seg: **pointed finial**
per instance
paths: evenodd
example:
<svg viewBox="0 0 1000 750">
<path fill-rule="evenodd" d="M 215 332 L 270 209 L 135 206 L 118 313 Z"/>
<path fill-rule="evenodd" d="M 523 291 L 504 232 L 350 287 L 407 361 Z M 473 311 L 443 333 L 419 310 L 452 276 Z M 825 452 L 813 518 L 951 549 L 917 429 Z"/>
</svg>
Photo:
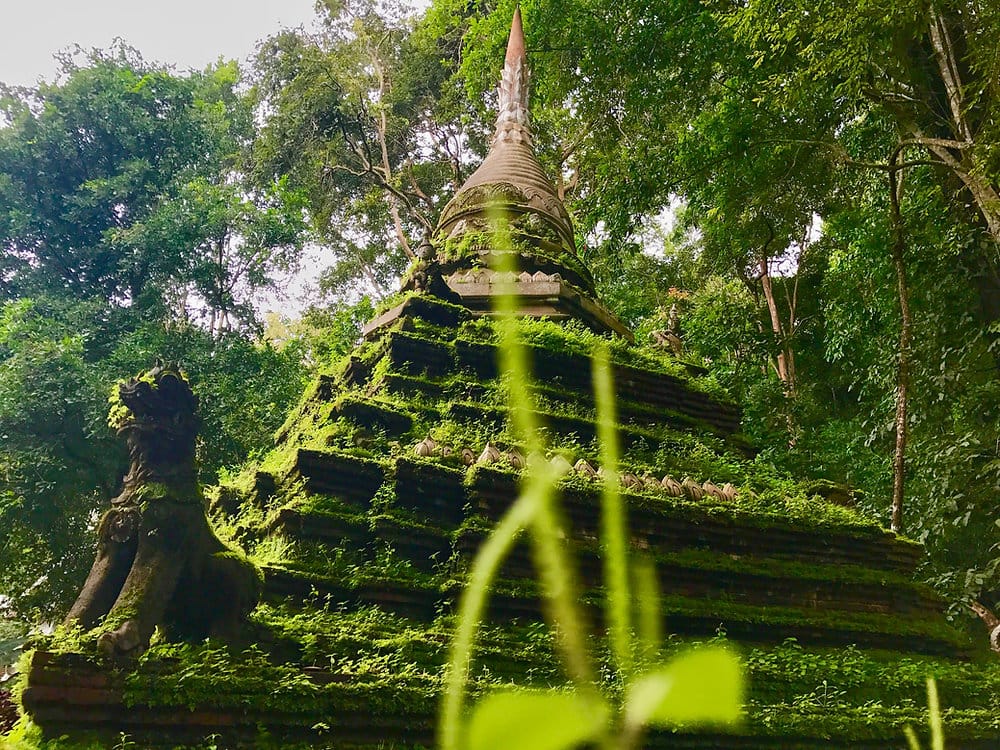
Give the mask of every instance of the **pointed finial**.
<svg viewBox="0 0 1000 750">
<path fill-rule="evenodd" d="M 511 26 L 505 60 L 505 64 L 515 64 L 526 59 L 526 51 L 521 14 L 519 4 L 515 9 Z"/>
<path fill-rule="evenodd" d="M 513 16 L 504 65 L 498 90 L 499 97 L 499 110 L 494 138 L 494 143 L 509 141 L 533 143 L 529 127 L 528 100 L 528 72 L 526 51 L 520 8 L 518 5 Z"/>
</svg>

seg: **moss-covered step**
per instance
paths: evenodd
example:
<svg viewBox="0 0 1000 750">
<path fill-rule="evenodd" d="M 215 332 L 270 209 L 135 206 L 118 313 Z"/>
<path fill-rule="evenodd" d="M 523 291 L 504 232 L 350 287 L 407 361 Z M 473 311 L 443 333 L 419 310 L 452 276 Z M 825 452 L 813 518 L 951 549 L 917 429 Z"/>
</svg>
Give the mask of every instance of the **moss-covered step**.
<svg viewBox="0 0 1000 750">
<path fill-rule="evenodd" d="M 366 517 L 362 515 L 343 513 L 333 513 L 301 509 L 293 507 L 282 507 L 273 514 L 268 523 L 267 532 L 274 534 L 280 534 L 292 540 L 323 540 L 335 545 L 346 543 L 361 547 L 371 542 L 374 537 Z"/>
<path fill-rule="evenodd" d="M 66 727 L 108 740 L 120 740 L 119 727 L 127 727 L 130 740 L 149 747 L 194 744 L 212 734 L 217 747 L 271 747 L 275 737 L 280 743 L 309 742 L 311 747 L 348 748 L 389 744 L 399 749 L 431 744 L 440 683 L 432 666 L 391 661 L 367 652 L 378 638 L 360 637 L 358 657 L 324 667 L 270 663 L 266 654 L 258 650 L 231 654 L 207 646 L 154 648 L 133 671 L 117 671 L 82 656 L 37 652 L 33 657 L 24 699 L 51 738 Z M 653 748 L 742 748 L 753 750 L 800 748 L 904 748 L 903 726 L 925 726 L 925 713 L 912 697 L 893 703 L 856 703 L 840 694 L 808 694 L 787 702 L 756 701 L 751 674 L 751 698 L 743 723 L 727 733 L 650 731 L 643 746 Z M 976 749 L 994 747 L 1000 723 L 991 708 L 944 708 L 944 722 L 950 748 Z M 822 670 L 812 677 L 824 686 Z M 479 684 L 479 692 L 492 686 Z"/>
<path fill-rule="evenodd" d="M 876 613 L 817 609 L 807 606 L 758 606 L 720 599 L 704 599 L 671 594 L 663 597 L 663 611 L 669 632 L 688 637 L 706 637 L 723 630 L 736 640 L 754 643 L 776 643 L 790 637 L 813 646 L 845 646 L 962 657 L 968 645 L 964 636 L 947 626 L 939 615 L 925 614 L 894 617 Z M 372 563 L 349 576 L 289 564 L 265 566 L 265 593 L 272 602 L 288 597 L 316 597 L 345 606 L 376 605 L 386 611 L 430 622 L 436 612 L 452 610 L 461 589 L 461 580 L 446 587 L 440 577 L 412 573 L 403 578 L 388 578 L 388 573 Z M 533 585 L 509 580 L 500 583 L 490 597 L 489 620 L 498 623 L 542 619 L 541 604 Z M 592 590 L 584 597 L 595 623 L 600 615 L 599 590 Z"/>
<path fill-rule="evenodd" d="M 426 375 L 434 377 L 442 377 L 454 372 L 456 363 L 454 347 L 449 344 L 429 340 L 421 336 L 399 331 L 395 331 L 385 338 L 372 361 L 377 363 L 383 357 L 394 371 L 412 375 Z"/>
<path fill-rule="evenodd" d="M 422 400 L 436 403 L 444 397 L 446 384 L 426 378 L 421 378 L 389 372 L 381 375 L 366 384 L 366 392 L 374 396 L 384 396 L 390 398 L 399 398 L 407 400 Z"/>
<path fill-rule="evenodd" d="M 769 512 L 748 510 L 736 504 L 639 495 L 627 495 L 629 528 L 637 546 L 658 552 L 703 549 L 726 554 L 778 558 L 820 564 L 847 563 L 911 575 L 920 559 L 922 547 L 871 525 L 824 522 L 819 512 L 811 522 L 801 518 L 784 518 L 776 511 Z M 516 474 L 489 467 L 477 467 L 466 480 L 473 511 L 495 521 L 499 519 L 517 495 L 519 478 Z M 597 538 L 600 520 L 599 487 L 569 486 L 562 491 L 563 506 L 575 534 L 586 539 Z"/>
<path fill-rule="evenodd" d="M 413 417 L 409 414 L 391 404 L 368 398 L 363 398 L 347 393 L 339 397 L 334 401 L 331 413 L 331 419 L 341 418 L 346 419 L 357 425 L 368 428 L 383 430 L 387 435 L 396 436 L 405 434 L 411 430 L 413 425 Z"/>
<path fill-rule="evenodd" d="M 261 508 L 265 506 L 277 492 L 279 484 L 276 477 L 272 473 L 263 471 L 255 471 L 250 477 L 248 482 L 241 486 L 223 484 L 218 487 L 214 494 L 210 494 L 210 509 L 213 513 L 218 512 L 228 516 L 235 515 L 244 503 L 249 503 Z"/>
<path fill-rule="evenodd" d="M 621 445 L 626 451 L 647 449 L 654 446 L 662 452 L 683 452 L 690 448 L 693 440 L 690 434 L 679 431 L 665 421 L 655 425 L 624 425 L 619 427 L 618 436 Z M 595 418 L 558 412 L 551 409 L 542 408 L 533 412 L 540 427 L 553 437 L 553 442 L 559 444 L 561 438 L 573 437 L 577 443 L 590 444 L 597 438 L 598 430 Z M 506 408 L 454 400 L 442 406 L 440 412 L 442 416 L 464 424 L 486 426 L 498 434 L 507 423 L 509 416 Z M 735 443 L 731 445 L 718 440 L 717 446 L 720 453 L 727 450 L 739 450 L 741 457 L 746 457 L 745 446 Z M 711 435 L 705 435 L 702 440 L 711 440 Z"/>
<path fill-rule="evenodd" d="M 378 606 L 386 611 L 427 622 L 433 619 L 441 605 L 440 583 L 427 575 L 411 575 L 401 579 L 387 579 L 372 565 L 368 576 L 363 569 L 350 576 L 318 571 L 310 565 L 297 567 L 294 561 L 282 564 L 271 564 L 262 566 L 264 577 L 264 596 L 270 602 L 281 602 L 289 597 L 300 600 L 317 600 L 348 607 Z"/>
<path fill-rule="evenodd" d="M 771 735 L 742 736 L 729 734 L 690 734 L 655 731 L 645 737 L 644 748 L 652 750 L 768 750 L 906 750 L 909 746 L 903 735 L 903 726 L 925 724 L 926 720 L 916 711 L 893 715 L 891 724 L 873 722 L 871 712 L 856 711 L 852 721 L 853 727 L 844 726 L 840 732 L 829 734 L 822 728 L 813 729 L 809 725 L 810 720 L 829 718 L 831 711 L 804 712 L 789 706 L 775 706 L 773 712 L 789 718 L 798 718 L 801 726 L 795 735 L 775 727 Z M 955 750 L 996 750 L 996 740 L 990 730 L 986 730 L 983 737 L 968 736 L 960 737 L 949 736 L 948 748 Z M 867 738 L 853 738 L 848 733 L 854 728 L 872 735 Z M 770 720 L 774 715 L 769 711 L 760 720 Z M 835 714 L 839 722 L 841 717 Z"/>
<path fill-rule="evenodd" d="M 620 425 L 646 426 L 652 428 L 665 425 L 678 429 L 697 432 L 708 432 L 725 438 L 733 433 L 733 422 L 727 422 L 724 428 L 710 421 L 704 421 L 683 413 L 661 406 L 650 406 L 642 401 L 626 399 L 619 394 L 614 404 Z M 563 404 L 567 408 L 578 409 L 582 408 L 592 413 L 596 408 L 592 391 L 557 387 L 549 383 L 533 383 L 533 389 L 537 397 L 553 404 Z"/>
<path fill-rule="evenodd" d="M 300 448 L 295 453 L 293 472 L 305 480 L 306 489 L 311 492 L 333 495 L 360 507 L 367 507 L 375 493 L 383 483 L 385 478 L 385 468 L 381 463 L 336 451 L 329 451 Z"/>
<path fill-rule="evenodd" d="M 777 645 L 763 648 L 740 648 L 750 686 L 751 700 L 758 705 L 797 703 L 801 705 L 907 705 L 923 698 L 929 675 L 936 679 L 943 706 L 952 709 L 985 709 L 1000 713 L 1000 662 L 993 654 L 979 653 L 972 659 L 959 661 L 926 656 L 862 650 L 852 647 L 832 649 L 807 648 L 792 639 Z"/>
<path fill-rule="evenodd" d="M 456 527 L 464 517 L 468 500 L 465 485 L 466 470 L 412 458 L 399 458 L 394 463 L 392 490 L 390 502 L 401 508 L 415 512 L 434 524 L 443 527 Z"/>
<path fill-rule="evenodd" d="M 666 631 L 682 637 L 702 638 L 723 632 L 735 641 L 758 644 L 775 644 L 792 637 L 805 645 L 817 647 L 856 646 L 860 648 L 959 658 L 968 657 L 968 641 L 965 635 L 948 626 L 940 616 L 929 615 L 893 617 L 876 613 L 818 610 L 810 607 L 780 606 L 757 606 L 719 599 L 704 599 L 671 594 L 661 597 L 662 610 Z M 491 622 L 501 623 L 541 618 L 541 603 L 532 586 L 513 581 L 502 581 L 491 594 L 488 615 Z M 589 611 L 591 620 L 599 628 L 603 611 L 599 590 L 589 590 L 581 599 Z M 445 602 L 452 605 L 456 599 L 450 596 Z"/>
<path fill-rule="evenodd" d="M 396 330 L 387 334 L 367 354 L 365 361 L 368 372 L 374 371 L 382 358 L 395 373 L 444 377 L 466 369 L 475 379 L 490 380 L 497 378 L 497 348 L 491 344 L 459 338 L 452 342 L 434 340 L 413 332 Z M 641 402 L 653 409 L 659 408 L 688 417 L 699 423 L 705 423 L 726 434 L 738 431 L 740 420 L 739 409 L 692 388 L 680 378 L 664 373 L 645 370 L 621 364 L 614 364 L 614 373 L 617 395 L 625 402 Z M 534 377 L 541 383 L 557 383 L 562 388 L 588 394 L 592 392 L 590 360 L 582 355 L 553 351 L 537 347 L 528 347 L 532 356 Z"/>
<path fill-rule="evenodd" d="M 693 389 L 681 379 L 669 374 L 639 369 L 622 364 L 614 364 L 613 368 L 616 396 L 625 401 L 646 403 L 650 408 L 660 408 L 685 415 L 699 422 L 707 423 L 726 434 L 738 431 L 741 417 L 739 409 L 731 404 L 724 403 Z M 557 384 L 560 388 L 592 394 L 591 361 L 585 356 L 528 346 L 532 360 L 533 377 L 540 383 Z M 477 378 L 490 379 L 498 378 L 496 346 L 459 338 L 454 343 L 453 348 L 459 368 L 471 371 Z M 409 341 L 399 341 L 396 345 L 397 356 L 403 361 Z M 414 349 L 414 356 L 420 355 Z"/>
<path fill-rule="evenodd" d="M 693 554 L 658 554 L 643 549 L 643 556 L 654 564 L 661 589 L 666 593 L 710 600 L 722 600 L 758 606 L 785 605 L 831 611 L 879 613 L 894 616 L 943 616 L 945 603 L 933 590 L 902 575 L 885 571 L 876 573 L 869 568 L 852 565 L 814 565 L 764 558 L 733 556 L 704 551 Z M 574 544 L 575 557 L 582 582 L 589 587 L 600 586 L 604 573 L 603 564 L 598 545 L 592 542 Z M 535 580 L 537 574 L 528 543 L 523 541 L 513 550 L 500 570 L 506 579 Z M 455 547 L 466 560 L 479 547 L 487 532 L 481 527 L 469 526 L 456 533 Z"/>
<path fill-rule="evenodd" d="M 285 665 L 271 666 L 259 651 L 256 656 L 231 658 L 220 652 L 194 652 L 197 661 L 177 658 L 144 659 L 134 671 L 109 669 L 108 665 L 80 655 L 34 652 L 22 701 L 49 739 L 70 731 L 76 736 L 83 734 L 110 747 L 126 736 L 129 741 L 143 747 L 203 746 L 207 741 L 218 747 L 289 747 L 298 741 L 312 747 L 378 747 L 390 742 L 409 748 L 432 743 L 438 681 L 427 679 L 369 679 L 317 669 Z"/>
<path fill-rule="evenodd" d="M 427 523 L 423 523 L 408 515 L 391 512 L 372 516 L 370 520 L 373 537 L 381 543 L 389 545 L 395 554 L 407 560 L 417 569 L 427 572 L 431 572 L 451 558 L 452 548 L 451 534 L 446 530 Z"/>
<path fill-rule="evenodd" d="M 363 328 L 362 335 L 369 340 L 375 340 L 391 327 L 408 318 L 421 320 L 431 326 L 448 330 L 455 328 L 461 323 L 472 318 L 470 311 L 464 307 L 449 303 L 432 296 L 409 293 L 395 304 L 379 314 Z"/>
</svg>

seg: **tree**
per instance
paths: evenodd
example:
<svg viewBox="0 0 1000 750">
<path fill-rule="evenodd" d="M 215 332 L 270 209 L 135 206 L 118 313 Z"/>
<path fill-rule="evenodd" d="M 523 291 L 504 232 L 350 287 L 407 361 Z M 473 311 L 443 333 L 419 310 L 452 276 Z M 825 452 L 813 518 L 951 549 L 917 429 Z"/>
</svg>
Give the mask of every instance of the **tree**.
<svg viewBox="0 0 1000 750">
<path fill-rule="evenodd" d="M 295 264 L 302 244 L 301 207 L 293 194 L 278 184 L 251 185 L 246 180 L 245 158 L 255 127 L 250 101 L 237 91 L 240 70 L 233 63 L 221 64 L 204 72 L 181 77 L 143 61 L 134 50 L 119 46 L 108 52 L 92 51 L 81 64 L 65 59 L 60 83 L 44 84 L 35 89 L 7 89 L 0 105 L 9 126 L 0 131 L 0 242 L 6 251 L 0 289 L 7 299 L 41 294 L 105 300 L 112 305 L 160 314 L 157 310 L 193 291 L 209 312 L 211 329 L 218 330 L 253 321 L 248 295 L 272 282 L 272 273 Z"/>
<path fill-rule="evenodd" d="M 102 430 L 105 395 L 98 376 L 86 362 L 86 342 L 96 332 L 80 324 L 89 311 L 73 305 L 24 301 L 7 305 L 0 319 L 0 471 L 0 513 L 5 531 L 0 546 L 0 556 L 3 560 L 0 589 L 11 596 L 19 611 L 46 606 L 51 598 L 66 600 L 78 582 L 75 576 L 87 555 L 81 557 L 79 540 L 85 536 L 90 513 L 102 497 L 110 497 L 114 487 L 116 466 L 122 457 L 111 436 Z"/>
<path fill-rule="evenodd" d="M 222 63 L 203 73 L 180 77 L 142 61 L 134 51 L 122 47 L 85 55 L 81 64 L 65 60 L 62 81 L 32 89 L 6 90 L 2 105 L 9 126 L 0 129 L 0 241 L 4 247 L 0 285 L 0 514 L 5 531 L 0 543 L 0 589 L 22 616 L 37 610 L 47 614 L 63 609 L 82 582 L 95 514 L 117 491 L 126 463 L 106 423 L 109 388 L 118 380 L 148 368 L 157 357 L 182 363 L 202 400 L 205 438 L 198 446 L 202 481 L 214 481 L 219 470 L 264 449 L 302 388 L 305 371 L 301 349 L 293 344 L 281 350 L 251 339 L 257 323 L 251 295 L 278 283 L 277 272 L 295 264 L 303 239 L 301 200 L 280 181 L 254 184 L 247 178 L 246 157 L 257 126 L 250 100 L 239 92 L 239 68 Z"/>
<path fill-rule="evenodd" d="M 196 78 L 182 79 L 146 65 L 133 50 L 119 46 L 109 53 L 92 52 L 82 67 L 66 59 L 62 84 L 43 84 L 36 89 L 7 89 L 2 102 L 3 116 L 9 125 L 0 132 L 0 231 L 5 252 L 4 290 L 7 298 L 54 291 L 77 299 L 102 298 L 121 304 L 142 304 L 151 285 L 162 283 L 178 260 L 154 247 L 131 247 L 124 253 L 117 234 L 155 211 L 179 174 L 192 171 L 205 154 L 207 136 L 195 112 Z"/>
<path fill-rule="evenodd" d="M 256 91 L 267 121 L 255 151 L 259 173 L 267 180 L 286 176 L 291 186 L 306 192 L 313 228 L 334 253 L 335 262 L 326 275 L 325 288 L 341 294 L 360 282 L 368 293 L 381 295 L 394 284 L 418 242 L 432 230 L 448 193 L 460 186 L 467 169 L 464 100 L 449 82 L 449 71 L 459 51 L 454 30 L 440 37 L 415 27 L 409 9 L 395 2 L 321 3 L 323 27 L 320 33 L 286 32 L 263 43 L 257 62 Z"/>
</svg>

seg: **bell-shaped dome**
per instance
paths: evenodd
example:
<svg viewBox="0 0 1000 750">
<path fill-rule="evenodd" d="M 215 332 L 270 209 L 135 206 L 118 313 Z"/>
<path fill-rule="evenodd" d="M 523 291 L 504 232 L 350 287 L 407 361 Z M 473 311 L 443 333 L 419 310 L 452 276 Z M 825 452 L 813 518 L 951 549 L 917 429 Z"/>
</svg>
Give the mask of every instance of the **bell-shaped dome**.
<svg viewBox="0 0 1000 750">
<path fill-rule="evenodd" d="M 631 332 L 597 302 L 593 278 L 577 254 L 571 219 L 554 185 L 546 175 L 535 155 L 528 106 L 529 75 L 520 8 L 514 14 L 498 91 L 499 109 L 494 136 L 487 156 L 443 210 L 433 240 L 435 259 L 449 286 L 469 308 L 488 315 L 498 289 L 493 282 L 496 255 L 511 252 L 517 255 L 519 314 L 559 319 L 578 318 L 599 331 L 612 331 L 631 339 Z M 501 222 L 506 225 L 502 241 L 498 232 Z"/>
<path fill-rule="evenodd" d="M 566 271 L 570 277 L 588 291 L 592 291 L 592 282 L 586 268 L 577 260 L 572 222 L 555 188 L 544 172 L 534 153 L 528 106 L 528 88 L 529 76 L 520 10 L 516 9 L 513 19 L 499 89 L 499 110 L 494 137 L 488 155 L 444 209 L 435 234 L 435 246 L 454 258 L 455 253 L 447 251 L 461 244 L 466 249 L 475 246 L 484 252 L 493 222 L 499 212 L 509 224 L 512 237 L 531 252 L 521 253 L 538 257 L 531 270 Z"/>
</svg>

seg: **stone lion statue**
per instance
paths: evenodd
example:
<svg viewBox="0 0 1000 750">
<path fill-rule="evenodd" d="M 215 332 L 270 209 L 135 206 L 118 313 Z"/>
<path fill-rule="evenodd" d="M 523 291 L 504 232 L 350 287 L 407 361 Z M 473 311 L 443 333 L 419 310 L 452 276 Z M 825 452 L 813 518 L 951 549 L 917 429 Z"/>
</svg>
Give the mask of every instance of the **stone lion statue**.
<svg viewBox="0 0 1000 750">
<path fill-rule="evenodd" d="M 149 372 L 119 384 L 108 421 L 127 445 L 131 465 L 121 491 L 99 523 L 97 556 L 81 592 L 66 619 L 67 624 L 78 624 L 89 630 L 99 626 L 98 650 L 108 657 L 121 658 L 141 654 L 158 626 L 168 639 L 199 640 L 208 637 L 232 638 L 259 599 L 261 580 L 258 570 L 242 555 L 219 540 L 206 518 L 204 498 L 198 483 L 195 460 L 195 440 L 199 428 L 198 399 L 177 367 L 158 364 Z"/>
</svg>

